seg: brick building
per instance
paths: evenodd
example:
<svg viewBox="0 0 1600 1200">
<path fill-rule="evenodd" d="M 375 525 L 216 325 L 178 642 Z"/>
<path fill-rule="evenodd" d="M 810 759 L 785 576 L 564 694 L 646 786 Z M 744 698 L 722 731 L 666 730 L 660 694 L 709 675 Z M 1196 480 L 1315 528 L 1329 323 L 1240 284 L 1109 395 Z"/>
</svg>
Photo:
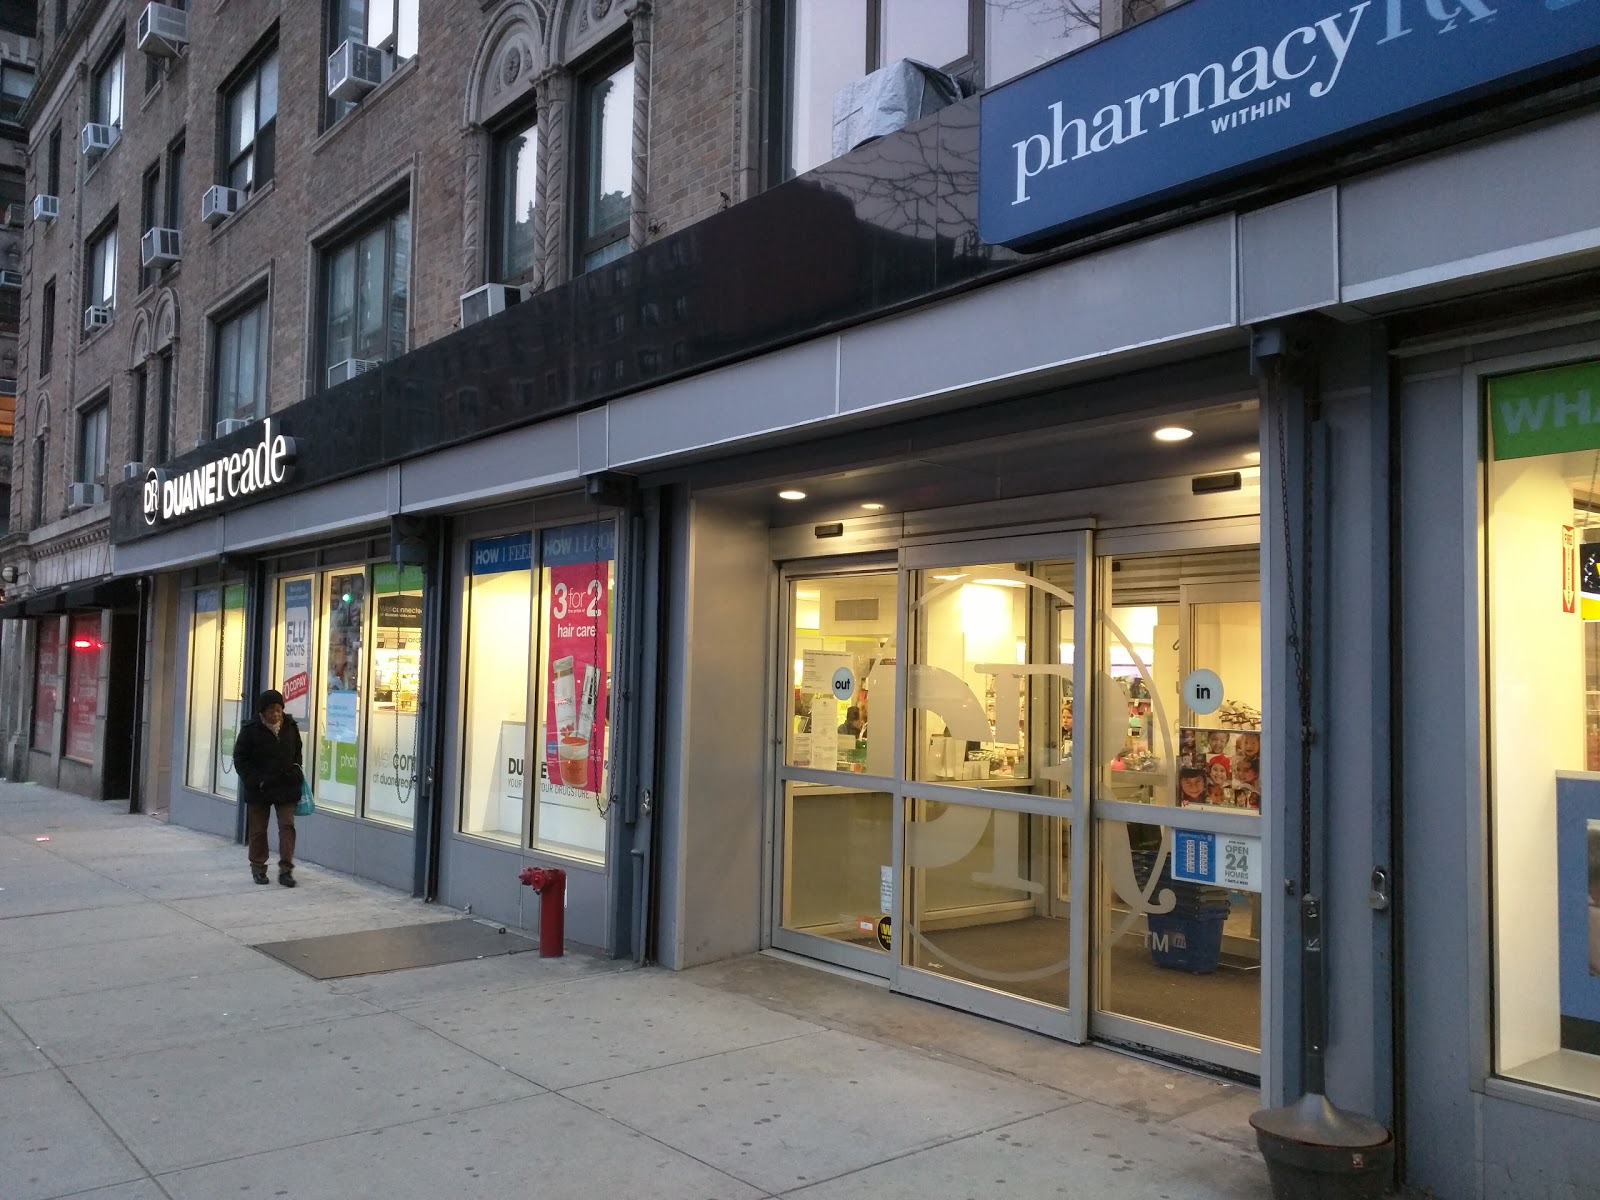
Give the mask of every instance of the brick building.
<svg viewBox="0 0 1600 1200">
<path fill-rule="evenodd" d="M 767 948 L 875 978 L 893 990 L 1076 1041 L 1096 1040 L 1257 1083 L 1270 1105 L 1317 1085 L 1393 1137 L 1399 1178 L 1444 1196 L 1567 1195 L 1600 1169 L 1600 417 L 1600 0 L 1094 3 L 1077 0 L 633 0 L 128 5 L 92 1 L 47 11 L 29 126 L 28 199 L 57 213 L 27 223 L 17 418 L 0 711 L 10 770 L 238 839 L 246 822 L 230 750 L 260 688 L 279 687 L 302 733 L 307 791 L 297 855 L 502 922 L 530 923 L 540 905 L 521 870 L 560 867 L 569 939 L 677 968 Z"/>
</svg>

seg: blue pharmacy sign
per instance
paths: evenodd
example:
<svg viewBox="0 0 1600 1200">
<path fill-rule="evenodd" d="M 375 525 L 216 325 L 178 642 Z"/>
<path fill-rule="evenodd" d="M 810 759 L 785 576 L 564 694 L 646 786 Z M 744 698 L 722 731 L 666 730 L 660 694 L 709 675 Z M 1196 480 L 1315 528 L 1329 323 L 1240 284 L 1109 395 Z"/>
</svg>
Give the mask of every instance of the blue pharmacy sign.
<svg viewBox="0 0 1600 1200">
<path fill-rule="evenodd" d="M 1216 835 L 1210 833 L 1176 830 L 1173 835 L 1174 839 L 1171 874 L 1175 880 L 1204 884 L 1218 884 Z"/>
<path fill-rule="evenodd" d="M 1148 203 L 1171 199 L 1237 175 L 1338 146 L 1380 129 L 1600 58 L 1600 0 L 1191 0 L 1186 4 L 987 93 L 981 98 L 979 228 L 984 241 L 1021 248 Z"/>
</svg>

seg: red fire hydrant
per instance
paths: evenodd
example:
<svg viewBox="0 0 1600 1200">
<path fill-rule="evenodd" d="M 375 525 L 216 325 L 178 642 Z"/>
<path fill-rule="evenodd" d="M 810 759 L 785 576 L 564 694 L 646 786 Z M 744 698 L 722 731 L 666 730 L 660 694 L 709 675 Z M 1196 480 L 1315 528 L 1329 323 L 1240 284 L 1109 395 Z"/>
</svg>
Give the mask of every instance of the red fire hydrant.
<svg viewBox="0 0 1600 1200">
<path fill-rule="evenodd" d="M 522 883 L 531 887 L 540 897 L 540 922 L 539 951 L 541 957 L 558 957 L 564 955 L 565 873 L 563 869 L 548 867 L 527 867 L 520 872 L 519 877 Z"/>
</svg>

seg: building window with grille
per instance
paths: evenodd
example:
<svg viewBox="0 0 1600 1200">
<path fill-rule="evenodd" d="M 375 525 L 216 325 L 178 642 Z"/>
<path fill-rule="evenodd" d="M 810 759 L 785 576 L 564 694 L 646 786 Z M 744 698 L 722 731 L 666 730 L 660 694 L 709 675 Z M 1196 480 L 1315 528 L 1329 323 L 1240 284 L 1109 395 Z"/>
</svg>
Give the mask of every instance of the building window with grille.
<svg viewBox="0 0 1600 1200">
<path fill-rule="evenodd" d="M 59 123 L 50 133 L 47 145 L 46 166 L 46 183 L 45 194 L 60 198 L 60 179 L 61 145 L 62 133 Z"/>
<path fill-rule="evenodd" d="M 101 62 L 94 72 L 92 83 L 92 120 L 96 123 L 121 128 L 123 120 L 123 98 L 124 50 L 119 43 Z"/>
<path fill-rule="evenodd" d="M 322 250 L 323 371 L 321 381 L 331 387 L 376 364 L 405 353 L 407 346 L 410 220 L 408 208 L 394 209 Z"/>
<path fill-rule="evenodd" d="M 215 419 L 219 437 L 225 430 L 224 422 L 247 422 L 261 419 L 266 411 L 268 355 L 268 306 L 265 296 L 259 296 L 242 309 L 215 324 L 213 394 Z"/>
<path fill-rule="evenodd" d="M 146 232 L 160 225 L 160 207 L 161 189 L 160 166 L 159 161 L 146 171 L 141 184 L 141 230 Z M 160 274 L 160 268 L 156 266 L 145 267 L 141 264 L 140 277 L 140 290 L 150 287 Z"/>
<path fill-rule="evenodd" d="M 579 215 L 577 256 L 580 272 L 586 272 L 627 254 L 631 204 L 633 108 L 634 82 L 631 55 L 612 58 L 581 81 L 579 115 L 580 132 Z"/>
<path fill-rule="evenodd" d="M 35 80 L 34 71 L 10 62 L 0 65 L 0 121 L 20 125 L 22 113 L 32 92 Z"/>
<path fill-rule="evenodd" d="M 327 54 L 331 55 L 346 41 L 379 49 L 383 53 L 384 78 L 417 54 L 420 0 L 331 0 L 327 8 Z M 325 126 L 332 126 L 355 109 L 357 102 L 327 97 L 325 113 Z"/>
<path fill-rule="evenodd" d="M 493 273 L 497 282 L 520 283 L 529 281 L 536 272 L 535 213 L 538 173 L 538 128 L 532 114 L 520 118 L 494 137 L 491 229 Z"/>
<path fill-rule="evenodd" d="M 56 279 L 52 278 L 45 283 L 42 294 L 41 315 L 41 326 L 39 338 L 39 374 L 41 378 L 48 376 L 52 369 L 56 314 Z"/>
<path fill-rule="evenodd" d="M 86 484 L 105 484 L 107 472 L 109 420 L 109 397 L 103 397 L 80 412 L 78 420 L 79 430 L 75 482 Z"/>
<path fill-rule="evenodd" d="M 226 88 L 225 114 L 224 175 L 228 186 L 248 194 L 273 178 L 276 116 L 278 99 L 278 57 L 274 46 L 253 63 Z"/>
<path fill-rule="evenodd" d="M 85 299 L 88 306 L 110 310 L 115 308 L 116 293 L 117 231 L 115 213 L 111 218 L 90 241 L 85 255 Z M 85 335 L 94 331 L 85 320 Z"/>
<path fill-rule="evenodd" d="M 902 58 L 929 64 L 957 77 L 967 91 L 992 87 L 1100 38 L 1102 6 L 1098 0 L 868 0 L 861 4 L 841 5 L 835 0 L 790 0 L 777 7 L 781 27 L 775 43 L 781 58 L 772 75 L 782 92 L 774 98 L 783 118 L 774 122 L 779 160 L 773 166 L 777 179 L 791 178 L 835 157 L 832 141 L 834 98 L 841 88 Z"/>
</svg>

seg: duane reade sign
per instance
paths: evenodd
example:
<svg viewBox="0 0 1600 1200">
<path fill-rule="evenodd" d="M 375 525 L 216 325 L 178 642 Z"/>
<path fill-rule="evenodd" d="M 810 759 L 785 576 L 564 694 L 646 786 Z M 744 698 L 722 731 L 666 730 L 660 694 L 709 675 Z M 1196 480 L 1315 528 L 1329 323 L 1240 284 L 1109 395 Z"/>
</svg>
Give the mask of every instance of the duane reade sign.
<svg viewBox="0 0 1600 1200">
<path fill-rule="evenodd" d="M 1192 0 L 1185 4 L 983 95 L 980 106 L 979 232 L 986 242 L 1018 246 L 1038 243 L 1083 225 L 1341 143 L 1600 58 L 1600 0 Z"/>
<path fill-rule="evenodd" d="M 273 417 L 261 422 L 261 439 L 254 446 L 218 457 L 201 465 L 174 474 L 153 466 L 147 474 L 143 491 L 143 512 L 146 523 L 150 525 L 239 499 L 244 499 L 281 484 L 290 477 L 297 455 L 296 442 L 275 429 Z"/>
</svg>

